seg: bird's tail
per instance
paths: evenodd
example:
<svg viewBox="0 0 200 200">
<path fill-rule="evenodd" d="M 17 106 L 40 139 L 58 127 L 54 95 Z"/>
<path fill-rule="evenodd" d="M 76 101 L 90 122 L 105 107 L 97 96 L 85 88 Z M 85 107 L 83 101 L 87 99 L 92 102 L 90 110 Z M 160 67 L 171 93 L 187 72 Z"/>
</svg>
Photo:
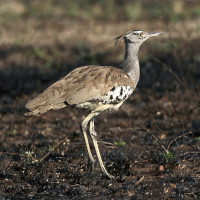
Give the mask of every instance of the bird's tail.
<svg viewBox="0 0 200 200">
<path fill-rule="evenodd" d="M 61 99 L 60 98 L 60 103 L 57 99 L 57 101 L 53 98 L 50 100 L 49 100 L 42 98 L 42 94 L 40 95 L 34 99 L 28 102 L 25 106 L 29 111 L 24 114 L 24 116 L 28 117 L 31 116 L 38 116 L 43 114 L 50 110 L 57 110 L 66 107 L 67 104 Z"/>
</svg>

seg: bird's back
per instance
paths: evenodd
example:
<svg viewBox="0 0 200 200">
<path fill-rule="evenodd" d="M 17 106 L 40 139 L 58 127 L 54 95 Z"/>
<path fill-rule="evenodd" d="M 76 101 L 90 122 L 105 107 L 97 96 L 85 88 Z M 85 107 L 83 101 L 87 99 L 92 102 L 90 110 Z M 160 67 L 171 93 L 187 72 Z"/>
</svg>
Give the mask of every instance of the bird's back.
<svg viewBox="0 0 200 200">
<path fill-rule="evenodd" d="M 134 83 L 127 74 L 123 70 L 116 68 L 108 66 L 82 66 L 84 67 L 77 68 L 61 79 L 49 87 L 42 93 L 34 99 L 26 104 L 26 108 L 30 110 L 30 112 L 24 114 L 26 115 L 24 116 L 39 115 L 53 109 L 59 109 L 64 107 L 67 105 L 74 106 L 78 106 L 87 103 L 103 102 L 101 103 L 106 104 L 116 104 L 120 102 L 125 100 L 133 92 L 134 88 Z"/>
</svg>

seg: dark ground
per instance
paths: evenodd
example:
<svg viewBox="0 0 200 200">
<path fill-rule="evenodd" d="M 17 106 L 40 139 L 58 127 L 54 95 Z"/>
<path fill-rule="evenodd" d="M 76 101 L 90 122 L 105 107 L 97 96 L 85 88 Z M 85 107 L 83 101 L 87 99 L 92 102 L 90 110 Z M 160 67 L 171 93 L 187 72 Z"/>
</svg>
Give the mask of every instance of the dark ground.
<svg viewBox="0 0 200 200">
<path fill-rule="evenodd" d="M 172 26 L 166 35 L 156 40 L 152 40 L 142 46 L 140 55 L 141 65 L 141 79 L 137 88 L 132 95 L 117 112 L 104 113 L 97 117 L 95 123 L 100 148 L 105 165 L 111 175 L 117 176 L 117 180 L 110 180 L 102 175 L 98 163 L 96 163 L 95 170 L 91 173 L 88 168 L 88 157 L 83 137 L 80 128 L 80 124 L 88 112 L 68 108 L 57 111 L 51 111 L 42 116 L 28 119 L 23 116 L 25 110 L 24 106 L 26 102 L 38 94 L 44 89 L 77 66 L 88 64 L 110 64 L 118 67 L 122 58 L 122 44 L 114 49 L 111 39 L 124 31 L 130 30 L 130 23 L 111 22 L 113 24 L 98 22 L 89 24 L 76 21 L 72 23 L 60 20 L 41 21 L 30 19 L 17 19 L 17 23 L 12 21 L 1 22 L 0 61 L 0 199 L 114 199 L 200 199 L 200 81 L 199 58 L 199 45 L 198 32 L 190 35 L 187 40 L 183 36 L 177 39 L 175 30 L 184 26 L 179 24 Z M 163 30 L 166 24 L 162 25 L 157 24 L 153 29 Z M 137 22 L 137 26 L 148 28 L 143 22 Z M 159 140 L 160 144 L 156 141 L 155 137 Z M 74 34 L 68 32 L 74 30 Z M 90 31 L 94 28 L 94 33 Z M 76 37 L 81 32 L 80 37 Z"/>
</svg>

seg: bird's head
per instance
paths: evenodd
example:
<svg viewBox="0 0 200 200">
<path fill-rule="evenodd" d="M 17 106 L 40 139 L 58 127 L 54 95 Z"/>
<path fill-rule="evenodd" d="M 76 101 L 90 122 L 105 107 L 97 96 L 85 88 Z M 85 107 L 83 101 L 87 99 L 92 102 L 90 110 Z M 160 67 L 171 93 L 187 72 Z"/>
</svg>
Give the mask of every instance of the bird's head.
<svg viewBox="0 0 200 200">
<path fill-rule="evenodd" d="M 115 37 L 116 43 L 114 44 L 116 44 L 121 40 L 119 39 L 124 38 L 125 43 L 136 43 L 141 44 L 146 40 L 151 37 L 157 36 L 163 34 L 163 32 L 146 32 L 139 30 L 133 30 L 131 31 L 130 31 L 117 37 L 116 39 Z"/>
</svg>

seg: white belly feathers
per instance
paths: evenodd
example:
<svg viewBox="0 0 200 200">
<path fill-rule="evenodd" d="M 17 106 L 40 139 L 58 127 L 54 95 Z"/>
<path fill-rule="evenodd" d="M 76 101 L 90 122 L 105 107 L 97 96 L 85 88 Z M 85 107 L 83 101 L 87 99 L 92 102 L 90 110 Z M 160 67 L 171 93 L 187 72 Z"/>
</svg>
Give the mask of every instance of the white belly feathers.
<svg viewBox="0 0 200 200">
<path fill-rule="evenodd" d="M 101 101 L 104 104 L 111 103 L 116 104 L 120 102 L 125 100 L 126 99 L 132 94 L 133 90 L 130 86 L 120 86 L 116 87 L 114 86 L 107 94 L 95 100 Z"/>
</svg>

